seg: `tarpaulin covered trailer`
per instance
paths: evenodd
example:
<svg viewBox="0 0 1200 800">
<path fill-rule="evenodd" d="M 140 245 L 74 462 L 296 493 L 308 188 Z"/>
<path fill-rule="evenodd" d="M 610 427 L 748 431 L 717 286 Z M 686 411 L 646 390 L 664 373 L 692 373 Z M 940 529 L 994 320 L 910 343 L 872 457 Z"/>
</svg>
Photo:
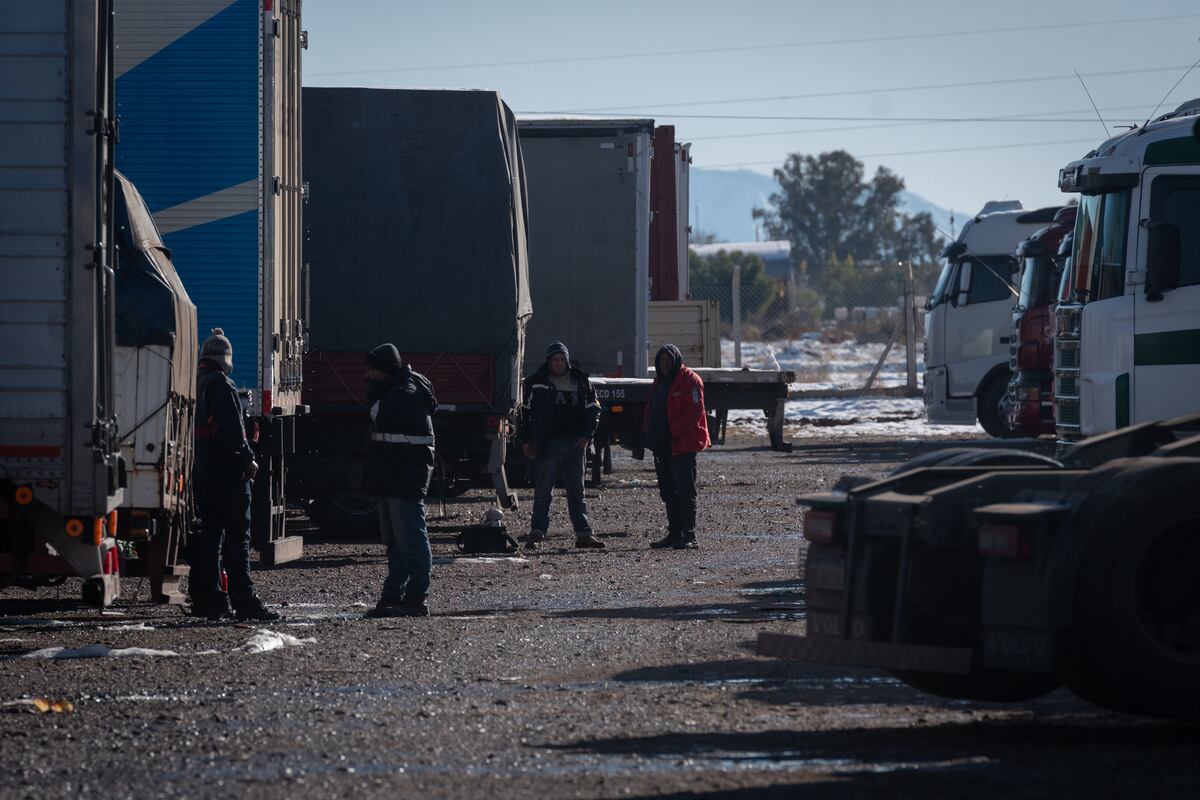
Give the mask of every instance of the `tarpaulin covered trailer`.
<svg viewBox="0 0 1200 800">
<path fill-rule="evenodd" d="M 311 497 L 356 490 L 361 468 L 360 435 L 348 431 L 334 447 L 328 432 L 356 422 L 365 429 L 364 352 L 382 342 L 392 341 L 417 370 L 430 377 L 445 411 L 437 416 L 439 465 L 455 483 L 489 473 L 504 500 L 509 499 L 503 469 L 507 431 L 520 403 L 520 367 L 531 304 L 528 277 L 525 175 L 514 115 L 495 91 L 305 88 L 304 97 L 305 174 L 312 191 L 306 213 L 307 305 L 310 335 L 303 397 L 314 417 L 302 425 L 302 449 L 308 449 L 304 495 Z"/>
</svg>

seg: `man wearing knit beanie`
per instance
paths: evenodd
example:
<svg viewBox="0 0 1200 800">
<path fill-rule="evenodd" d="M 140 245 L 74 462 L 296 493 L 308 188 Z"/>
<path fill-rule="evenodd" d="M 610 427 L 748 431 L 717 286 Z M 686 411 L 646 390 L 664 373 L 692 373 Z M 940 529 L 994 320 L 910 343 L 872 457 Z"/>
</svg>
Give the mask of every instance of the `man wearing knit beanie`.
<svg viewBox="0 0 1200 800">
<path fill-rule="evenodd" d="M 527 546 L 533 550 L 546 538 L 549 525 L 549 511 L 554 487 L 561 476 L 567 493 L 568 508 L 578 548 L 604 549 L 604 544 L 593 536 L 584 495 L 584 465 L 587 447 L 598 426 L 600 407 L 587 373 L 570 364 L 568 348 L 560 341 L 554 341 L 547 347 L 545 364 L 525 382 L 521 429 L 524 455 L 534 460 L 535 497 Z"/>
<path fill-rule="evenodd" d="M 377 605 L 367 617 L 428 616 L 429 610 L 426 601 L 430 586 L 432 559 L 424 506 L 433 471 L 435 442 L 432 416 L 438 408 L 431 382 L 405 364 L 396 346 L 386 342 L 367 353 L 368 405 L 371 422 L 371 431 L 364 474 L 364 490 L 379 497 L 381 538 L 387 550 L 388 570 Z"/>
<path fill-rule="evenodd" d="M 203 343 L 198 368 L 193 479 L 194 495 L 202 529 L 192 542 L 189 582 L 194 614 L 216 621 L 232 615 L 239 620 L 271 621 L 279 619 L 280 615 L 266 608 L 256 593 L 250 575 L 249 553 L 251 540 L 251 486 L 258 467 L 243 424 L 243 409 L 235 386 L 228 376 L 233 367 L 231 342 L 219 327 Z M 228 577 L 228 593 L 222 588 L 220 576 L 223 567 Z"/>
</svg>

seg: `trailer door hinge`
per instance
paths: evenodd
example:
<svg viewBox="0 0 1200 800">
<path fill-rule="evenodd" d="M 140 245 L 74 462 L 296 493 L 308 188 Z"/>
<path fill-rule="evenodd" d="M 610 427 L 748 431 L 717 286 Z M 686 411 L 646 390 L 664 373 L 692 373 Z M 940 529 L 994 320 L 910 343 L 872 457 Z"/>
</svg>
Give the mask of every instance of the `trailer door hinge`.
<svg viewBox="0 0 1200 800">
<path fill-rule="evenodd" d="M 277 195 L 281 194 L 283 185 L 282 180 L 280 176 L 273 176 L 272 181 L 273 189 L 273 193 Z"/>
<path fill-rule="evenodd" d="M 301 199 L 306 200 L 310 199 L 310 186 L 308 182 L 303 182 L 301 186 Z"/>
<path fill-rule="evenodd" d="M 274 18 L 273 21 L 272 32 L 274 37 L 279 38 L 281 35 L 281 20 L 278 18 Z"/>
<path fill-rule="evenodd" d="M 309 34 L 307 30 L 300 30 L 299 42 L 301 49 L 308 49 L 309 43 Z"/>
</svg>

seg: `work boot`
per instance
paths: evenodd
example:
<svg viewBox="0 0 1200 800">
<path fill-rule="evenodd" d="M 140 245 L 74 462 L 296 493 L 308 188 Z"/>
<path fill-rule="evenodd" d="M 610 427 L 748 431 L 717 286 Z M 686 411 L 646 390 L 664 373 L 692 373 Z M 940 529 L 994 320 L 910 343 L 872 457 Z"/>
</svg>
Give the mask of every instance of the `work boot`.
<svg viewBox="0 0 1200 800">
<path fill-rule="evenodd" d="M 667 535 L 663 538 L 659 540 L 653 541 L 649 545 L 651 549 L 664 549 L 674 547 L 679 540 L 680 536 L 678 531 L 669 528 Z"/>
<path fill-rule="evenodd" d="M 381 597 L 376 606 L 365 614 L 366 618 L 387 618 L 401 615 L 400 609 L 403 602 L 403 598 L 385 597 Z"/>
<path fill-rule="evenodd" d="M 268 609 L 257 595 L 251 595 L 248 599 L 238 604 L 235 610 L 235 616 L 238 621 L 256 621 L 267 622 L 280 620 L 282 616 L 278 613 Z"/>
<path fill-rule="evenodd" d="M 575 547 L 582 549 L 605 549 L 605 543 L 599 540 L 590 532 L 585 532 L 576 535 L 576 540 Z"/>
<path fill-rule="evenodd" d="M 546 537 L 546 532 L 534 530 L 528 534 L 525 547 L 529 550 L 536 550 L 541 543 L 545 541 Z"/>
<path fill-rule="evenodd" d="M 223 619 L 232 618 L 236 615 L 231 603 L 228 594 L 224 592 L 214 592 L 205 600 L 200 607 L 204 610 L 204 615 L 209 622 L 217 622 Z"/>
<path fill-rule="evenodd" d="M 671 545 L 675 549 L 697 549 L 698 545 L 694 531 L 690 530 L 681 531 L 679 538 Z"/>
<path fill-rule="evenodd" d="M 417 617 L 424 617 L 429 616 L 430 612 L 424 597 L 416 598 L 417 597 L 409 598 L 407 596 L 397 608 L 398 616 Z"/>
</svg>

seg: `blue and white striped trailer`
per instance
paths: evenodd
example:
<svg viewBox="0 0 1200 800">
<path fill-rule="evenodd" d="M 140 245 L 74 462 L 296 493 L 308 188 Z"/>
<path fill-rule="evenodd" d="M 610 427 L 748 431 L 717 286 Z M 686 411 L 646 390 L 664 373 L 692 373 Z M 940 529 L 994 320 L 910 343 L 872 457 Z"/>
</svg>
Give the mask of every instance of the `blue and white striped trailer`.
<svg viewBox="0 0 1200 800">
<path fill-rule="evenodd" d="M 267 561 L 280 562 L 299 556 L 301 540 L 284 536 L 284 458 L 300 393 L 303 332 L 300 309 L 300 266 L 302 185 L 299 129 L 301 56 L 307 37 L 300 27 L 300 0 L 120 0 L 116 24 L 117 166 L 137 185 L 150 210 L 182 280 L 196 307 L 201 342 L 212 328 L 221 326 L 234 344 L 234 380 L 245 393 L 248 412 L 256 423 L 261 470 L 255 484 L 254 524 L 256 545 Z"/>
</svg>

